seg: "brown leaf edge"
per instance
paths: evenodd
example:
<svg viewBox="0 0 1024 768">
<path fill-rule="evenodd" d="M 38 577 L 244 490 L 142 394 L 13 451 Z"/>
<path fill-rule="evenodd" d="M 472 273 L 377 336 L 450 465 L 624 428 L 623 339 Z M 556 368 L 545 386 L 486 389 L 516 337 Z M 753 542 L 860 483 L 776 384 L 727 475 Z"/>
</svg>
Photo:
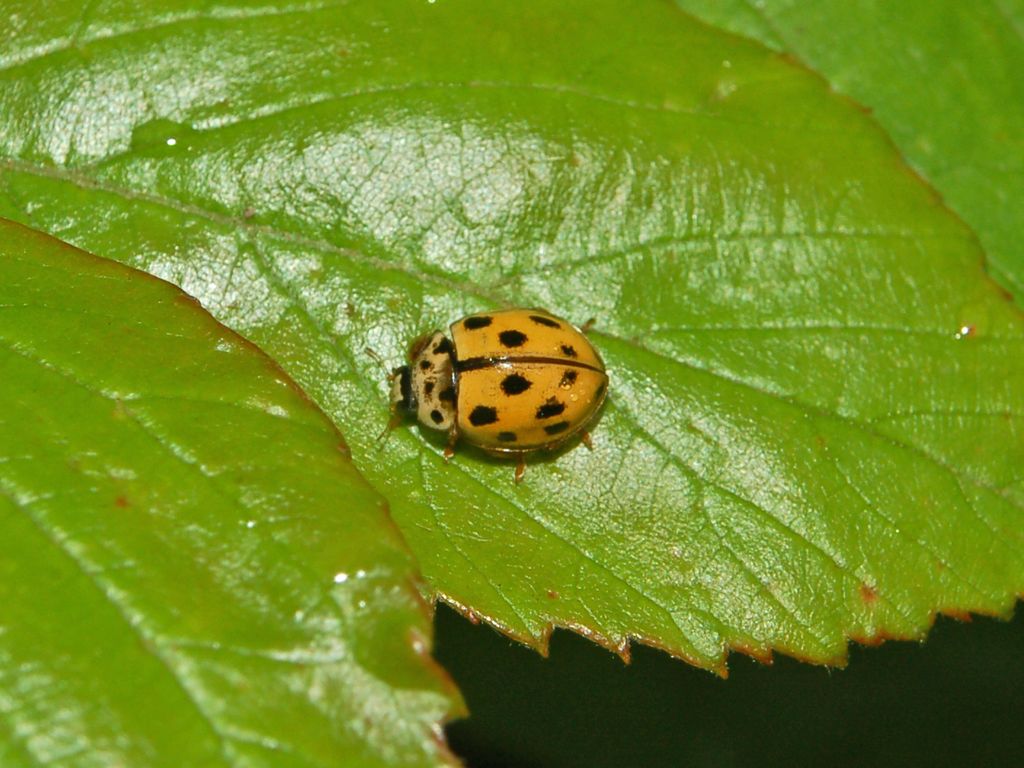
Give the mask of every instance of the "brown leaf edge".
<svg viewBox="0 0 1024 768">
<path fill-rule="evenodd" d="M 740 653 L 768 666 L 772 665 L 776 653 L 807 663 L 834 668 L 845 668 L 849 658 L 849 642 L 868 647 L 877 647 L 888 641 L 924 642 L 940 615 L 969 624 L 975 615 L 1007 621 L 1013 617 L 1017 602 L 1024 599 L 1024 591 L 1017 593 L 1003 612 L 947 606 L 931 610 L 925 627 L 918 633 L 898 633 L 879 628 L 871 634 L 860 635 L 844 630 L 843 636 L 847 642 L 843 652 L 832 657 L 819 658 L 784 652 L 771 648 L 766 651 L 737 642 L 724 642 L 717 664 L 710 667 L 681 649 L 644 635 L 629 633 L 619 642 L 585 625 L 572 622 L 548 621 L 536 636 L 517 632 L 497 619 L 477 612 L 453 593 L 432 590 L 425 593 L 431 602 L 441 601 L 473 624 L 483 623 L 548 658 L 551 634 L 557 629 L 573 631 L 620 657 L 625 665 L 631 662 L 631 644 L 637 643 L 660 650 L 675 658 L 728 679 L 728 660 L 731 653 Z M 1024 318 L 1024 310 L 1015 305 L 1012 293 L 993 278 L 989 272 L 987 256 L 976 233 L 919 171 L 909 164 L 894 140 L 874 117 L 872 108 L 833 88 L 829 81 L 792 52 L 772 50 L 757 40 L 713 26 L 677 7 L 678 12 L 700 25 L 713 29 L 744 44 L 762 47 L 783 64 L 800 70 L 801 75 L 817 81 L 827 95 L 849 109 L 879 138 L 896 161 L 894 167 L 907 175 L 924 193 L 933 206 L 956 221 L 963 230 L 967 242 L 976 255 L 976 262 L 983 280 L 989 283 L 994 293 Z M 865 583 L 860 586 L 860 597 L 867 604 L 878 599 L 877 587 Z M 547 590 L 548 598 L 557 599 L 557 592 Z"/>
<path fill-rule="evenodd" d="M 14 221 L 0 217 L 0 225 L 21 230 L 29 238 L 45 244 L 55 244 L 77 259 L 88 261 L 117 278 L 149 281 L 168 294 L 174 304 L 190 312 L 198 313 L 212 330 L 235 341 L 262 360 L 266 369 L 309 406 L 335 437 L 337 450 L 350 465 L 359 481 L 380 495 L 379 491 L 369 483 L 352 463 L 350 449 L 339 428 L 277 362 L 253 342 L 215 319 L 202 305 L 200 301 L 174 284 L 155 275 L 81 249 L 57 238 Z M 407 640 L 410 649 L 438 683 L 441 693 L 452 702 L 449 710 L 439 723 L 429 727 L 427 739 L 435 744 L 443 765 L 459 768 L 463 765 L 448 746 L 443 725 L 469 715 L 465 703 L 456 684 L 446 669 L 437 662 L 432 655 L 433 635 L 433 604 L 425 599 L 426 590 L 423 578 L 419 573 L 415 556 L 392 517 L 387 500 L 382 497 L 378 505 L 392 544 L 408 555 L 410 567 L 402 585 L 403 590 L 432 628 L 426 636 L 416 627 L 411 628 Z"/>
</svg>

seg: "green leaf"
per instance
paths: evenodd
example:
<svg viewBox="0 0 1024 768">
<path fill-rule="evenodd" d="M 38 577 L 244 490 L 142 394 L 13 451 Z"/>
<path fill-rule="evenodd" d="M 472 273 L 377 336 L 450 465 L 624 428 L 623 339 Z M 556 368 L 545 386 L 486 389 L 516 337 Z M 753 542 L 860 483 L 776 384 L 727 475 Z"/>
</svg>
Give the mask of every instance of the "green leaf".
<svg viewBox="0 0 1024 768">
<path fill-rule="evenodd" d="M 848 638 L 921 637 L 936 611 L 1006 613 L 1024 587 L 1024 444 L 1024 322 L 985 274 L 975 238 L 905 166 L 874 122 L 803 69 L 755 44 L 713 30 L 665 3 L 442 2 L 233 7 L 212 12 L 165 4 L 137 12 L 101 3 L 83 20 L 65 2 L 25 23 L 5 58 L 0 93 L 1 210 L 180 283 L 225 322 L 268 349 L 347 433 L 357 465 L 382 489 L 436 596 L 542 648 L 552 625 L 571 627 L 624 654 L 635 637 L 718 670 L 731 647 L 765 658 L 774 649 L 816 661 L 841 662 Z M 524 485 L 512 486 L 512 468 L 464 447 L 449 465 L 433 432 L 409 426 L 380 448 L 376 439 L 387 420 L 387 384 L 364 347 L 399 363 L 412 337 L 476 309 L 505 305 L 543 306 L 579 322 L 597 318 L 594 340 L 610 366 L 610 400 L 594 433 L 595 451 L 573 449 L 531 461 Z"/>
<path fill-rule="evenodd" d="M 0 755 L 4 766 L 81 765 L 168 766 L 404 766 L 448 763 L 434 734 L 455 695 L 424 656 L 431 628 L 414 588 L 412 560 L 388 521 L 382 500 L 357 473 L 335 428 L 266 356 L 219 324 L 174 286 L 0 219 L 0 625 Z"/>
<path fill-rule="evenodd" d="M 751 36 L 776 49 L 795 54 L 825 76 L 833 87 L 867 105 L 913 167 L 923 174 L 976 231 L 986 251 L 991 272 L 1024 307 L 1024 250 L 1020 244 L 1020 224 L 1024 219 L 1024 77 L 1024 4 L 1019 0 L 997 0 L 985 3 L 965 3 L 954 0 L 903 0 L 897 3 L 875 0 L 853 3 L 831 0 L 808 3 L 791 0 L 676 0 L 678 5 L 712 23 Z"/>
</svg>

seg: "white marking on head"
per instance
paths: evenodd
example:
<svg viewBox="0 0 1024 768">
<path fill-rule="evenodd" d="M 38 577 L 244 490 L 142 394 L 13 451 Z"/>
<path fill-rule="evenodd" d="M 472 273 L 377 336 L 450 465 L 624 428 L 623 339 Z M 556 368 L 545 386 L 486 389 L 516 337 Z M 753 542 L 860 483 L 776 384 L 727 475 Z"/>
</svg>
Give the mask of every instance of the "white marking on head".
<svg viewBox="0 0 1024 768">
<path fill-rule="evenodd" d="M 431 428 L 448 431 L 455 423 L 456 409 L 453 397 L 444 398 L 441 393 L 454 392 L 454 383 L 450 344 L 442 332 L 433 334 L 414 359 L 410 361 L 412 394 L 417 402 L 417 418 L 422 424 Z"/>
</svg>

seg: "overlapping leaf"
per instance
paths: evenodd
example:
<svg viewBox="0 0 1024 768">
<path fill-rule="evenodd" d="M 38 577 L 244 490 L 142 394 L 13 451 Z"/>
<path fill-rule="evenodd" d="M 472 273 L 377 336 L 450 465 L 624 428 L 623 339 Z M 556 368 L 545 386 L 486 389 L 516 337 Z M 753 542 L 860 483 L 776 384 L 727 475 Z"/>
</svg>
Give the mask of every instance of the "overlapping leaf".
<svg viewBox="0 0 1024 768">
<path fill-rule="evenodd" d="M 726 0 L 677 0 L 677 4 L 711 23 L 752 36 L 769 46 L 798 56 L 827 78 L 831 85 L 869 107 L 909 162 L 929 180 L 959 214 L 973 227 L 986 250 L 991 274 L 1012 292 L 1019 306 L 1024 306 L 1024 250 L 1020 244 L 1020 223 L 1024 218 L 1024 77 L 1024 4 L 1019 0 L 996 0 L 984 3 L 960 3 L 955 0 L 887 2 L 883 0 L 849 3 L 836 0 L 808 3 L 785 0 Z"/>
<path fill-rule="evenodd" d="M 449 762 L 436 734 L 452 695 L 425 657 L 430 629 L 412 584 L 412 561 L 387 519 L 382 500 L 355 471 L 333 426 L 266 356 L 213 320 L 182 292 L 146 274 L 92 256 L 0 219 L 0 601 L 0 755 L 3 765 L 249 766 L 436 765 Z"/>
<path fill-rule="evenodd" d="M 936 610 L 1005 612 L 1024 586 L 1022 443 L 1024 332 L 1020 316 L 986 276 L 974 237 L 905 166 L 874 122 L 801 68 L 756 45 L 711 29 L 665 3 L 528 3 L 158 4 L 141 11 L 100 4 L 84 19 L 57 1 L 49 15 L 26 21 L 2 60 L 0 210 L 179 282 L 224 321 L 268 349 L 347 433 L 358 465 L 384 491 L 436 594 L 526 640 L 542 644 L 552 624 L 571 626 L 620 651 L 636 636 L 708 667 L 719 667 L 729 646 L 763 656 L 776 649 L 823 662 L 842 659 L 847 637 L 920 636 Z M 579 321 L 597 318 L 595 340 L 609 364 L 612 391 L 590 451 L 575 450 L 531 463 L 524 486 L 513 487 L 510 467 L 467 450 L 445 466 L 439 441 L 415 427 L 399 431 L 381 451 L 375 440 L 387 418 L 386 387 L 365 346 L 399 362 L 411 337 L 478 308 L 537 304 Z"/>
</svg>

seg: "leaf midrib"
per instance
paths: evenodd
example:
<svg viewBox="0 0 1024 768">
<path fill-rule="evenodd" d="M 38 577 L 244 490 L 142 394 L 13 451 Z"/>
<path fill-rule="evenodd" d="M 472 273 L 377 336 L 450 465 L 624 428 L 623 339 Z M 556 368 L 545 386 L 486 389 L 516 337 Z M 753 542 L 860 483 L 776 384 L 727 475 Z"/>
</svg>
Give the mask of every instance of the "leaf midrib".
<svg viewBox="0 0 1024 768">
<path fill-rule="evenodd" d="M 193 204 L 158 195 L 143 193 L 103 183 L 75 171 L 44 166 L 12 158 L 5 158 L 0 163 L 13 170 L 45 177 L 110 194 L 132 201 L 144 202 L 169 209 L 185 215 L 198 217 L 222 226 L 228 226 L 283 242 L 329 253 L 379 269 L 400 272 L 416 280 L 435 283 L 451 291 L 468 292 L 497 306 L 513 303 L 471 281 L 463 280 L 456 281 L 403 264 L 382 260 L 351 248 L 342 248 L 326 240 L 293 233 L 268 224 L 259 224 Z M 729 376 L 720 371 L 704 368 L 687 361 L 678 360 L 614 334 L 592 331 L 594 335 L 603 335 L 680 366 L 701 372 L 743 387 L 748 390 L 816 415 L 839 420 L 870 436 L 912 453 L 943 470 L 960 483 L 960 475 L 946 463 L 916 447 L 876 431 L 872 425 L 848 416 L 826 412 L 816 405 L 760 388 L 742 379 Z M 309 320 L 323 344 L 329 337 L 315 320 L 303 301 L 290 290 L 286 294 Z M 1016 507 L 1001 491 L 973 478 L 968 478 L 969 482 L 994 494 Z M 1008 546 L 994 531 L 989 523 L 968 501 L 968 505 L 976 517 L 984 523 L 994 539 Z M 527 511 L 499 494 L 495 494 L 524 516 L 539 524 Z M 661 611 L 668 609 L 646 594 L 644 598 Z M 596 562 L 576 545 L 568 545 L 590 562 Z M 813 547 L 813 543 L 794 531 L 796 540 Z M 757 509 L 783 525 L 782 521 L 763 508 Z M 643 595 L 639 588 L 615 573 L 632 589 Z M 354 367 L 354 358 L 345 350 L 344 355 Z M 361 385 L 374 395 L 378 393 L 362 381 Z M 341 350 L 335 345 L 331 345 L 331 352 L 336 355 Z M 924 333 L 935 334 L 934 329 L 919 329 Z M 978 591 L 974 585 L 964 582 L 971 590 Z M 845 570 L 851 577 L 859 578 L 854 572 Z M 459 468 L 467 476 L 473 478 L 465 469 Z M 756 576 L 747 572 L 757 582 Z M 637 420 L 630 414 L 635 425 Z"/>
<path fill-rule="evenodd" d="M 469 280 L 453 280 L 403 264 L 376 258 L 351 248 L 343 248 L 323 239 L 292 233 L 269 224 L 256 224 L 243 218 L 212 211 L 201 206 L 184 203 L 175 199 L 104 184 L 88 177 L 74 172 L 34 164 L 6 157 L 0 163 L 16 171 L 42 176 L 115 195 L 127 200 L 145 202 L 184 214 L 202 218 L 219 225 L 242 229 L 288 243 L 337 255 L 378 269 L 399 272 L 419 281 L 432 282 L 453 291 L 469 292 L 497 306 L 512 304 L 507 298 L 491 292 L 479 284 Z M 954 476 L 960 477 L 950 466 L 890 436 L 874 431 L 869 424 L 850 417 L 823 411 L 820 407 L 802 400 L 783 396 L 714 370 L 696 366 L 689 362 L 671 358 L 655 350 L 639 345 L 628 338 L 594 329 L 593 334 L 603 335 L 660 357 L 675 364 L 703 372 L 787 404 L 843 420 L 875 437 L 916 452 Z M 946 336 L 931 328 L 908 329 L 902 332 Z M 970 478 L 971 482 L 999 496 L 1000 490 Z M 993 336 L 993 340 L 1015 343 L 1019 340 Z M 865 326 L 850 326 L 850 332 L 855 333 L 865 330 Z M 878 327 L 879 332 L 893 329 Z M 718 330 L 713 326 L 702 330 Z M 317 328 L 319 334 L 326 337 L 322 330 Z"/>
<path fill-rule="evenodd" d="M 169 18 L 154 24 L 130 27 L 104 34 L 82 37 L 80 33 L 85 21 L 97 4 L 96 0 L 90 0 L 79 17 L 78 28 L 73 34 L 68 36 L 70 43 L 65 45 L 55 44 L 48 47 L 38 46 L 26 55 L 20 57 L 14 56 L 7 61 L 0 61 L 0 73 L 76 50 L 87 45 L 169 29 L 184 24 L 201 21 L 214 22 L 242 21 L 265 17 L 278 17 L 343 7 L 348 4 L 345 0 L 338 2 L 308 3 L 281 9 L 270 8 L 250 9 L 238 9 L 228 13 L 194 13 L 168 14 Z"/>
</svg>

